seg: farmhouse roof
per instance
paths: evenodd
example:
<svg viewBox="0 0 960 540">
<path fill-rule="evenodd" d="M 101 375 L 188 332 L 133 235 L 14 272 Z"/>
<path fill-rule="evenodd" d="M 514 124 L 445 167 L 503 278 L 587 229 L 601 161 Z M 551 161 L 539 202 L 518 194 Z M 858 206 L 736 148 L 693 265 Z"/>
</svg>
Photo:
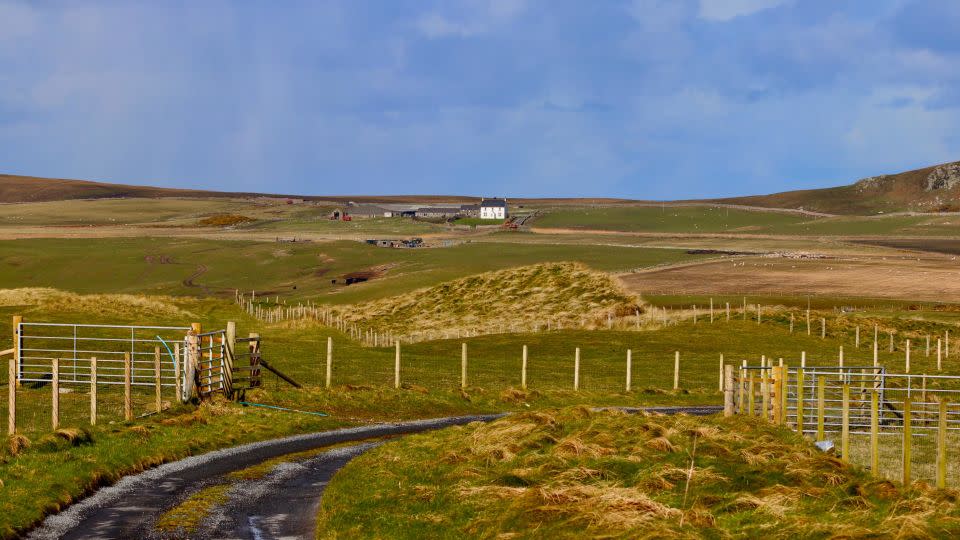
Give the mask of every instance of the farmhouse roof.
<svg viewBox="0 0 960 540">
<path fill-rule="evenodd" d="M 505 199 L 493 198 L 489 199 L 484 199 L 481 203 L 481 207 L 501 207 L 506 208 L 507 204 Z"/>
<path fill-rule="evenodd" d="M 372 205 L 357 205 L 349 209 L 349 214 L 361 214 L 380 215 L 390 211 L 386 209 L 378 206 Z"/>
<path fill-rule="evenodd" d="M 416 211 L 422 213 L 431 213 L 436 214 L 440 213 L 445 214 L 451 214 L 456 213 L 460 210 L 459 208 L 445 207 L 421 207 Z"/>
</svg>

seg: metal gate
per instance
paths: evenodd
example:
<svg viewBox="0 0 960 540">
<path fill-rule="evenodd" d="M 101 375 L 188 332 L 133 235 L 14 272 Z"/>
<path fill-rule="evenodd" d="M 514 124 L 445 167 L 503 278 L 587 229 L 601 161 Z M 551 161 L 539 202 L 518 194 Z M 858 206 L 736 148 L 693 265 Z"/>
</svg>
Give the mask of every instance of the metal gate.
<svg viewBox="0 0 960 540">
<path fill-rule="evenodd" d="M 60 383 L 90 383 L 91 358 L 97 358 L 98 384 L 124 385 L 125 358 L 129 354 L 131 361 L 131 385 L 155 386 L 155 362 L 158 349 L 160 353 L 162 386 L 174 387 L 183 376 L 186 351 L 184 339 L 191 327 L 137 326 L 21 322 L 16 326 L 17 380 L 23 383 L 43 383 L 51 379 L 53 359 L 60 359 Z"/>
</svg>

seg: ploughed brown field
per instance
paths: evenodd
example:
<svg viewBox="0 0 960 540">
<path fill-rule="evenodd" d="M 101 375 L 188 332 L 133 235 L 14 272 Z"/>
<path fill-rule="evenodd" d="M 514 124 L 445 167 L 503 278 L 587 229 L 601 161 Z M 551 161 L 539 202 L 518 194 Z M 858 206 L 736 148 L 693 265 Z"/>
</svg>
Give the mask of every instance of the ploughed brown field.
<svg viewBox="0 0 960 540">
<path fill-rule="evenodd" d="M 840 297 L 861 297 L 943 302 L 960 302 L 960 261 L 948 256 L 924 256 L 918 257 L 868 257 L 817 259 L 801 259 L 762 257 L 729 258 L 718 261 L 669 267 L 622 275 L 621 280 L 630 291 L 641 293 L 664 294 L 695 294 L 816 295 Z"/>
</svg>

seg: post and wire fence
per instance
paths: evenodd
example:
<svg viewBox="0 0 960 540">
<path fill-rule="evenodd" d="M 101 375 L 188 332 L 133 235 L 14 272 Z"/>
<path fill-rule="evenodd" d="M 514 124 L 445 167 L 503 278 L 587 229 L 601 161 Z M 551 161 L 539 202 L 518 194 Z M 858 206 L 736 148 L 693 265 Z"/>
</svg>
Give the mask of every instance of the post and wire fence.
<svg viewBox="0 0 960 540">
<path fill-rule="evenodd" d="M 725 395 L 726 413 L 761 417 L 790 428 L 817 442 L 821 449 L 835 452 L 843 461 L 860 465 L 870 470 L 876 477 L 898 480 L 906 484 L 916 480 L 930 481 L 939 487 L 960 485 L 960 451 L 956 450 L 960 441 L 960 376 L 892 373 L 882 366 L 842 366 L 794 367 L 782 365 L 744 365 L 737 369 L 729 368 Z"/>
</svg>

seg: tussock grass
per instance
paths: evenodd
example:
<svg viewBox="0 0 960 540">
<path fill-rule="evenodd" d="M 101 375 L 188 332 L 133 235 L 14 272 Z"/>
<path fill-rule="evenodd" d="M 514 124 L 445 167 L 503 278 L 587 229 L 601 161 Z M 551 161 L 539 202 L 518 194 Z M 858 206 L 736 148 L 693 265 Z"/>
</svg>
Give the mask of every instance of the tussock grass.
<svg viewBox="0 0 960 540">
<path fill-rule="evenodd" d="M 519 327 L 523 329 L 546 327 L 548 320 L 553 327 L 597 328 L 605 326 L 608 315 L 615 318 L 641 311 L 639 299 L 624 291 L 618 282 L 605 273 L 594 271 L 582 264 L 571 263 L 547 263 L 478 274 L 398 296 L 342 307 L 336 313 L 345 320 L 382 333 L 387 332 L 396 335 L 423 335 L 455 337 L 461 333 L 471 335 L 500 332 Z"/>
<path fill-rule="evenodd" d="M 960 534 L 959 492 L 934 490 L 921 482 L 902 489 L 821 452 L 797 435 L 757 419 L 741 418 L 636 415 L 576 408 L 519 413 L 489 424 L 473 424 L 391 442 L 354 460 L 332 480 L 325 493 L 320 514 L 319 537 L 385 537 L 402 538 L 466 536 L 479 537 L 601 537 L 605 538 L 850 537 L 933 538 Z M 429 513 L 431 520 L 409 519 Z M 362 519 L 377 514 L 377 520 Z"/>
<path fill-rule="evenodd" d="M 171 297 L 123 294 L 78 294 L 51 288 L 34 288 L 0 289 L 0 307 L 33 306 L 46 312 L 98 313 L 103 316 L 136 317 L 142 316 L 186 319 L 197 315 L 176 306 Z"/>
</svg>

